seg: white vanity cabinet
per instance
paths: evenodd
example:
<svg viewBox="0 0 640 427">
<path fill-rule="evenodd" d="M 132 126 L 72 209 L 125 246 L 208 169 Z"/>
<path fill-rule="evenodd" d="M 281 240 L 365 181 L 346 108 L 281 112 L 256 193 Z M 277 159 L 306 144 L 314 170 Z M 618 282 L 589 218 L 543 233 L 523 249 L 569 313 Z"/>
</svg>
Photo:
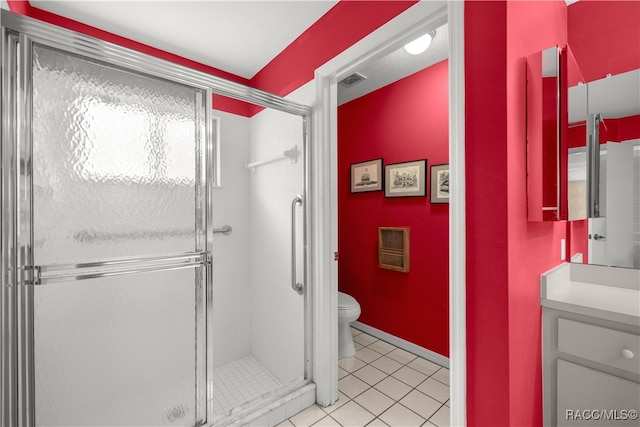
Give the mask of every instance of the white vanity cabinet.
<svg viewBox="0 0 640 427">
<path fill-rule="evenodd" d="M 543 405 L 545 426 L 639 426 L 638 413 L 640 409 L 640 273 L 636 270 L 577 264 L 563 264 L 542 276 L 541 302 L 543 313 L 542 335 L 543 365 Z"/>
</svg>

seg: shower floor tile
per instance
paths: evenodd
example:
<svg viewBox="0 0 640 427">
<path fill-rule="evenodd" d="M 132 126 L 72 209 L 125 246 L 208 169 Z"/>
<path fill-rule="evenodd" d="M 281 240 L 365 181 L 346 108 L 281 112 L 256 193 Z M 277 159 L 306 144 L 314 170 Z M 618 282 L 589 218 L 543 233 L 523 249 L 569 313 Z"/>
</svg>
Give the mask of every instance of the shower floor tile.
<svg viewBox="0 0 640 427">
<path fill-rule="evenodd" d="M 213 409 L 216 415 L 231 415 L 235 409 L 239 409 L 244 405 L 273 391 L 283 385 L 280 381 L 256 360 L 252 356 L 248 356 L 213 369 L 213 397 L 212 401 Z"/>
</svg>

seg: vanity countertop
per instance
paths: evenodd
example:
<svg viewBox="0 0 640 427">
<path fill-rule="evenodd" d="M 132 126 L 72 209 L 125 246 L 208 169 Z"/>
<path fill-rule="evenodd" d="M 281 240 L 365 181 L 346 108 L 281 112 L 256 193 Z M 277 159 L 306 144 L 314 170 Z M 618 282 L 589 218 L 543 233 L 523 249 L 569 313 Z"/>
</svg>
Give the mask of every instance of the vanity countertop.
<svg viewBox="0 0 640 427">
<path fill-rule="evenodd" d="M 636 270 L 580 264 L 564 263 L 541 276 L 541 303 L 543 307 L 551 308 L 583 314 L 636 326 L 640 325 L 640 272 Z"/>
</svg>

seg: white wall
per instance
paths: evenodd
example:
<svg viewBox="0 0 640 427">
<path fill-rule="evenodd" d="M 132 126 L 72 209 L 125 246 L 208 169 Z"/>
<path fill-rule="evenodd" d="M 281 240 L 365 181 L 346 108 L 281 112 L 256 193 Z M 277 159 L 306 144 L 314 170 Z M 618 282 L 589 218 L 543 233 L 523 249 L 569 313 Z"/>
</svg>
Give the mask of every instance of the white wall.
<svg viewBox="0 0 640 427">
<path fill-rule="evenodd" d="M 213 316 L 214 368 L 250 354 L 285 383 L 302 376 L 304 369 L 304 325 L 303 298 L 291 289 L 291 202 L 295 195 L 304 191 L 302 145 L 302 117 L 267 109 L 252 117 L 247 118 L 215 110 L 212 114 L 219 118 L 221 134 L 221 187 L 214 190 L 214 226 L 232 225 L 233 231 L 229 236 L 219 235 L 214 236 L 213 261 Z M 260 166 L 252 172 L 243 167 L 246 162 L 265 160 L 281 154 L 296 144 L 300 153 L 297 164 L 283 160 Z M 298 249 L 298 278 L 302 281 L 303 267 L 302 231 L 304 211 L 297 207 Z M 310 105 L 315 96 L 313 81 L 289 96 L 295 101 Z"/>
<path fill-rule="evenodd" d="M 304 372 L 304 325 L 303 298 L 291 289 L 291 203 L 295 195 L 304 191 L 303 168 L 303 123 L 301 117 L 270 109 L 266 109 L 250 119 L 214 110 L 213 116 L 219 117 L 221 153 L 221 187 L 214 189 L 214 227 L 220 227 L 227 224 L 234 228 L 229 236 L 219 235 L 214 236 L 213 261 L 213 316 L 214 368 L 245 356 L 252 355 L 283 382 L 287 383 L 301 377 Z M 251 171 L 244 167 L 245 163 L 273 158 L 295 145 L 301 153 L 296 163 L 282 160 L 260 166 Z M 297 207 L 296 213 L 298 244 L 298 278 L 303 281 L 303 246 L 302 242 L 303 210 Z"/>
<path fill-rule="evenodd" d="M 228 224 L 234 229 L 230 235 L 218 234 L 214 236 L 213 261 L 213 318 L 214 368 L 250 354 L 251 349 L 250 306 L 250 289 L 249 285 L 250 273 L 249 240 L 250 232 L 249 209 L 249 173 L 244 165 L 249 159 L 250 119 L 215 110 L 212 115 L 219 118 L 220 127 L 221 187 L 214 189 L 213 211 L 214 227 L 218 228 Z"/>
<path fill-rule="evenodd" d="M 315 87 L 316 89 L 316 83 L 313 79 L 306 84 L 297 89 L 293 92 L 285 97 L 286 99 L 301 104 L 310 106 L 314 105 L 316 98 Z"/>
<path fill-rule="evenodd" d="M 269 370 L 285 383 L 300 377 L 304 374 L 304 328 L 303 297 L 291 289 L 291 203 L 297 193 L 303 193 L 303 159 L 301 155 L 297 163 L 292 164 L 287 160 L 282 160 L 257 167 L 251 177 L 250 203 L 251 211 L 251 284 L 252 306 L 252 354 Z M 301 117 L 268 109 L 251 118 L 251 160 L 259 161 L 272 158 L 296 145 L 301 153 L 303 141 L 303 123 Z M 298 277 L 302 278 L 302 208 L 297 208 L 298 238 Z"/>
</svg>

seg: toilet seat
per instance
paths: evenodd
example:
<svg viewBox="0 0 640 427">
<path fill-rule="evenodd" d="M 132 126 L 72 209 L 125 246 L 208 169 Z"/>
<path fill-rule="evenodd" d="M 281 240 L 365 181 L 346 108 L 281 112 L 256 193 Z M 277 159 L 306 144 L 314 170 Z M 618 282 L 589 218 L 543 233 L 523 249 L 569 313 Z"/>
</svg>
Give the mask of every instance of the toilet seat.
<svg viewBox="0 0 640 427">
<path fill-rule="evenodd" d="M 340 292 L 338 292 L 338 309 L 341 310 L 347 310 L 352 309 L 359 305 L 357 301 L 351 296 L 347 294 Z"/>
</svg>

